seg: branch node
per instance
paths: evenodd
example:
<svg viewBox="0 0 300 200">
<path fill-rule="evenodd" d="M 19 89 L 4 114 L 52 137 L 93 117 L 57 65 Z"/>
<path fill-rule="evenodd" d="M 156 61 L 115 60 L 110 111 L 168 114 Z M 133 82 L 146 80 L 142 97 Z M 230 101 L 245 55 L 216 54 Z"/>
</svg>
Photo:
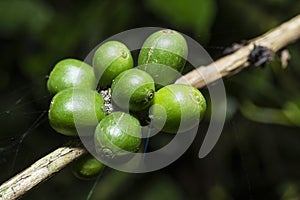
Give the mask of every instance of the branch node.
<svg viewBox="0 0 300 200">
<path fill-rule="evenodd" d="M 248 57 L 248 62 L 249 62 L 255 66 L 260 67 L 264 67 L 266 64 L 267 63 L 274 60 L 275 54 L 275 52 L 269 48 L 264 46 L 254 44 L 254 46 L 250 53 Z"/>
</svg>

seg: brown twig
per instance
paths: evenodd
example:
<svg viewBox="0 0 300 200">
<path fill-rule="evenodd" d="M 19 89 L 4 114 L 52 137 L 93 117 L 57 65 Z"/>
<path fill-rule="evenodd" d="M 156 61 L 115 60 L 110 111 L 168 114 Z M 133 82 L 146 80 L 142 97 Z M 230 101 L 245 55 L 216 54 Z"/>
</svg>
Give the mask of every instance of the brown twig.
<svg viewBox="0 0 300 200">
<path fill-rule="evenodd" d="M 211 64 L 206 66 L 200 67 L 190 72 L 177 80 L 176 83 L 187 83 L 199 88 L 200 88 L 223 77 L 234 74 L 251 64 L 248 61 L 248 57 L 255 45 L 264 46 L 275 52 L 276 52 L 287 45 L 300 38 L 300 14 L 292 19 L 276 28 L 248 42 L 248 44 L 232 54 L 225 56 Z M 85 153 L 87 152 L 80 144 L 79 140 L 75 140 L 66 146 L 61 147 L 37 161 L 31 166 L 4 183 L 0 187 L 0 199 L 17 199 L 34 187 L 48 178 Z"/>
<path fill-rule="evenodd" d="M 292 42 L 297 40 L 300 36 L 300 14 L 292 19 L 286 22 L 274 29 L 256 38 L 249 41 L 247 45 L 241 48 L 234 53 L 223 57 L 212 63 L 206 66 L 202 66 L 186 74 L 177 80 L 176 83 L 190 84 L 196 87 L 200 88 L 221 78 L 230 75 L 234 74 L 249 66 L 248 57 L 251 52 L 255 46 L 263 46 L 268 48 L 274 52 L 276 52 Z"/>
<path fill-rule="evenodd" d="M 15 199 L 19 198 L 35 186 L 44 181 L 58 172 L 66 166 L 71 162 L 78 158 L 82 155 L 86 153 L 86 150 L 83 148 L 80 139 L 75 139 L 77 140 L 73 140 L 59 148 L 37 161 L 29 167 L 6 182 L 0 186 L 0 199 L 2 200 Z"/>
</svg>

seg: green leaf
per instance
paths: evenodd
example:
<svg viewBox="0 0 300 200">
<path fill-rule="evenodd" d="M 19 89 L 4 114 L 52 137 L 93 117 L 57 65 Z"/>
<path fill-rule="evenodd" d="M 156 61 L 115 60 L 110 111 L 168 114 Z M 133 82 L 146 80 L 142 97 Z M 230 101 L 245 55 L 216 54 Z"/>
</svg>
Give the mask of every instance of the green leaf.
<svg viewBox="0 0 300 200">
<path fill-rule="evenodd" d="M 250 101 L 245 101 L 241 106 L 240 108 L 241 112 L 247 119 L 258 122 L 263 123 L 273 124 L 277 124 L 287 126 L 295 126 L 281 109 L 269 108 L 263 107 L 259 107 L 254 104 Z"/>
<path fill-rule="evenodd" d="M 285 115 L 294 125 L 299 126 L 300 126 L 300 109 L 299 102 L 296 102 L 290 101 L 286 103 L 285 103 L 283 112 Z"/>
<path fill-rule="evenodd" d="M 147 4 L 153 11 L 155 13 L 160 16 L 169 23 L 173 25 L 178 28 L 190 29 L 197 32 L 198 34 L 202 34 L 203 37 L 207 37 L 208 35 L 214 19 L 216 11 L 216 5 L 214 0 L 179 0 L 175 1 L 171 0 L 147 0 Z"/>
</svg>

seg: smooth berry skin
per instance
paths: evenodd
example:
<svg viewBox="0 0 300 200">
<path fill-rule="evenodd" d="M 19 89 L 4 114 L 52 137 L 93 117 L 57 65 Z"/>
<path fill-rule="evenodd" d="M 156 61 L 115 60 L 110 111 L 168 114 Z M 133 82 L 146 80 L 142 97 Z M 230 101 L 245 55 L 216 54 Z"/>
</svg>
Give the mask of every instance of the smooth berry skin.
<svg viewBox="0 0 300 200">
<path fill-rule="evenodd" d="M 77 160 L 72 163 L 71 166 L 72 171 L 74 175 L 78 178 L 82 180 L 91 180 L 98 176 L 105 166 L 100 161 L 95 158 L 90 154 L 85 154 L 87 155 L 84 155 Z"/>
<path fill-rule="evenodd" d="M 165 132 L 170 133 L 184 132 L 189 130 L 193 128 L 198 125 L 200 121 L 203 117 L 206 110 L 206 100 L 198 89 L 189 85 L 177 84 L 171 84 L 160 89 L 156 93 L 153 100 L 153 104 L 150 109 L 150 118 L 152 119 L 152 123 L 154 127 Z"/>
<path fill-rule="evenodd" d="M 85 89 L 94 89 L 95 87 L 95 79 L 93 71 L 93 68 L 89 65 L 81 61 L 76 59 L 69 58 L 60 61 L 55 65 L 49 76 L 49 78 L 47 82 L 47 87 L 48 91 L 52 94 L 55 94 L 65 89 L 73 87 Z"/>
<path fill-rule="evenodd" d="M 124 71 L 132 68 L 133 66 L 133 59 L 130 51 L 123 43 L 116 41 L 108 41 L 100 46 L 96 51 L 93 57 L 93 65 L 96 78 L 99 82 L 99 86 L 103 87 L 112 85 L 111 84 L 113 79 L 118 75 Z"/>
<path fill-rule="evenodd" d="M 152 76 L 156 83 L 160 85 L 166 85 L 174 82 L 179 75 L 175 71 L 181 72 L 185 64 L 187 58 L 188 52 L 188 48 L 187 43 L 184 37 L 179 33 L 173 30 L 165 29 L 156 32 L 150 35 L 145 41 L 140 51 L 138 59 L 138 64 L 140 69 L 144 70 Z"/>
<path fill-rule="evenodd" d="M 145 71 L 134 68 L 123 72 L 117 76 L 114 80 L 111 88 L 112 92 L 112 99 L 116 104 L 118 106 L 122 109 L 126 111 L 140 111 L 145 109 L 149 107 L 152 101 L 154 94 L 155 90 L 155 86 L 153 78 L 147 73 Z"/>
<path fill-rule="evenodd" d="M 126 155 L 131 152 L 134 152 L 138 150 L 141 143 L 141 129 L 139 121 L 134 117 L 129 114 L 122 112 L 114 112 L 107 116 L 102 120 L 101 120 L 96 129 L 94 135 L 95 147 L 97 152 L 110 158 L 114 158 L 120 156 Z"/>
<path fill-rule="evenodd" d="M 49 111 L 48 116 L 51 127 L 58 132 L 64 135 L 69 136 L 78 136 L 77 129 L 80 130 L 80 133 L 87 136 L 92 135 L 99 121 L 104 118 L 106 114 L 104 110 L 104 101 L 101 95 L 93 90 L 89 90 L 74 88 L 70 88 L 62 91 L 56 94 L 53 98 L 51 102 Z"/>
</svg>

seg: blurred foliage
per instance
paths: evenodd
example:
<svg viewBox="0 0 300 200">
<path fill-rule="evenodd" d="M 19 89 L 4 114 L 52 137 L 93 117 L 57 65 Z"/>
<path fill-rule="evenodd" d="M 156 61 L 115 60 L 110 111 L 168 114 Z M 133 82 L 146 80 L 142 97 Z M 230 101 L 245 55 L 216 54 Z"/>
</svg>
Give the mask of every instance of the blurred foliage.
<svg viewBox="0 0 300 200">
<path fill-rule="evenodd" d="M 39 117 L 47 111 L 51 98 L 45 88 L 46 78 L 55 63 L 63 58 L 70 57 L 82 59 L 98 44 L 109 36 L 133 28 L 151 26 L 172 28 L 190 36 L 201 43 L 214 59 L 222 56 L 222 51 L 233 43 L 252 38 L 257 36 L 298 14 L 300 10 L 300 0 L 247 0 L 233 1 L 211 0 L 143 0 L 112 1 L 104 0 L 52 0 L 48 1 L 38 0 L 0 0 L 0 37 L 1 41 L 0 94 L 0 122 L 2 131 L 0 137 L 0 183 L 31 164 L 36 160 L 63 144 L 68 138 L 55 133 L 50 127 L 46 117 Z M 198 136 L 187 152 L 178 160 L 169 166 L 159 171 L 143 174 L 129 174 L 107 169 L 94 189 L 92 199 L 206 199 L 210 200 L 245 199 L 279 199 L 288 200 L 299 199 L 300 177 L 300 137 L 299 132 L 300 120 L 300 66 L 300 41 L 287 47 L 292 57 L 286 70 L 281 67 L 278 55 L 275 60 L 263 68 L 251 67 L 232 77 L 224 79 L 227 94 L 228 110 L 226 123 L 220 139 L 212 152 L 203 159 L 197 159 L 198 152 L 209 121 L 205 121 L 201 124 Z M 23 199 L 86 199 L 94 183 L 77 180 L 67 168 L 26 195 Z M 171 135 L 151 140 L 154 142 L 159 140 L 168 141 Z M 161 144 L 151 144 L 154 148 Z M 203 93 L 209 93 L 204 88 Z"/>
<path fill-rule="evenodd" d="M 194 31 L 197 34 L 203 35 L 205 39 L 208 37 L 212 23 L 214 19 L 216 8 L 215 2 L 210 0 L 187 0 L 183 1 L 163 0 L 165 1 L 157 0 L 147 0 L 147 4 L 156 14 L 160 16 L 168 23 L 180 30 L 182 29 Z"/>
<path fill-rule="evenodd" d="M 281 190 L 283 191 L 282 200 L 295 200 L 299 199 L 299 185 L 295 183 L 291 182 L 292 183 L 286 183 L 281 186 Z"/>
<path fill-rule="evenodd" d="M 0 25 L 1 23 L 0 30 L 2 35 L 7 34 L 7 37 L 12 34 L 17 34 L 17 32 L 21 32 L 25 31 L 31 33 L 29 34 L 35 35 L 42 31 L 50 21 L 53 15 L 53 10 L 47 5 L 43 3 L 29 0 L 19 1 L 21 0 L 4 0 L 0 2 L 0 10 L 1 14 L 0 19 Z"/>
</svg>

